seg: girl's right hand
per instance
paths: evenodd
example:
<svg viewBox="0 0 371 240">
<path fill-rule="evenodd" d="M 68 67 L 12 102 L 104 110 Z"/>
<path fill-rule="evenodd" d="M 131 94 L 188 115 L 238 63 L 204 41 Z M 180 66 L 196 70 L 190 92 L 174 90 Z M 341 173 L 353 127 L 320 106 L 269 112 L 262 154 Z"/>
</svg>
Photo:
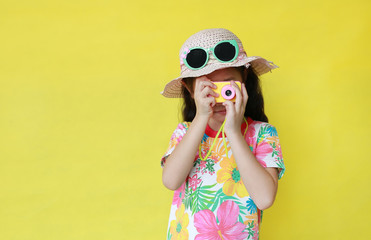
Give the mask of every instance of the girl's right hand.
<svg viewBox="0 0 371 240">
<path fill-rule="evenodd" d="M 217 88 L 215 84 L 209 79 L 205 76 L 202 76 L 195 79 L 194 98 L 197 110 L 196 115 L 203 116 L 210 118 L 211 117 L 213 113 L 213 109 L 212 109 L 215 105 L 216 103 L 214 98 L 219 96 L 220 95 L 212 90 Z"/>
</svg>

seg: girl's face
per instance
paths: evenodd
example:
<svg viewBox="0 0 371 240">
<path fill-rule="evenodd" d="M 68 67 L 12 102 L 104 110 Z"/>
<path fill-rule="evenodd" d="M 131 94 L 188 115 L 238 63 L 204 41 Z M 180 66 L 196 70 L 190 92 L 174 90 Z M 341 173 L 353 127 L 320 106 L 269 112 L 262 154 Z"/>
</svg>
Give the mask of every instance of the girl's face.
<svg viewBox="0 0 371 240">
<path fill-rule="evenodd" d="M 243 81 L 240 70 L 237 68 L 230 67 L 232 68 L 219 69 L 205 76 L 212 81 L 232 81 L 230 80 L 242 82 Z M 213 114 L 209 121 L 211 121 L 218 124 L 223 122 L 225 119 L 226 114 L 226 110 L 222 103 L 217 103 L 213 108 Z"/>
</svg>

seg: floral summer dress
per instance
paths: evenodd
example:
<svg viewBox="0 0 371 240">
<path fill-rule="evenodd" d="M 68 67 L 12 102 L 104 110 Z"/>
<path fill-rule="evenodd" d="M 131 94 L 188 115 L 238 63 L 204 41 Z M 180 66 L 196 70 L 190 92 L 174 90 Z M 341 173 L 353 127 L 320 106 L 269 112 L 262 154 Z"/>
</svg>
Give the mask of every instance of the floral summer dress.
<svg viewBox="0 0 371 240">
<path fill-rule="evenodd" d="M 227 138 L 226 137 L 227 153 L 224 145 L 222 135 L 216 136 L 217 132 L 207 126 L 204 136 L 201 142 L 201 156 L 205 157 L 215 138 L 217 139 L 210 156 L 203 162 L 199 157 L 199 151 L 195 156 L 194 165 L 185 182 L 174 193 L 170 214 L 168 226 L 167 239 L 195 239 L 199 240 L 204 239 L 222 240 L 259 239 L 259 231 L 262 219 L 262 210 L 258 209 L 244 186 Z M 275 127 L 267 123 L 253 120 L 248 118 L 248 127 L 245 138 L 251 150 L 260 164 L 264 167 L 274 167 L 279 169 L 279 180 L 283 175 L 285 170 L 278 136 Z M 168 149 L 162 158 L 161 165 L 166 164 L 166 158 L 170 155 L 187 131 L 190 123 L 184 122 L 178 125 L 172 135 Z M 243 134 L 246 128 L 246 122 L 240 127 Z"/>
</svg>

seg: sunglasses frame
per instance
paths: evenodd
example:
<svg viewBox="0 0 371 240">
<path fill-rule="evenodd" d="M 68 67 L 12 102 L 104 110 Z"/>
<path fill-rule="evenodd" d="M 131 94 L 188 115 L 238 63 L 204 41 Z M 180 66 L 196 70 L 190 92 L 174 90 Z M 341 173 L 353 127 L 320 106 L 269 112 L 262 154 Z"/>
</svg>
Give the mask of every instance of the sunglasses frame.
<svg viewBox="0 0 371 240">
<path fill-rule="evenodd" d="M 195 47 L 188 50 L 190 51 L 184 52 L 185 55 L 183 59 L 184 64 L 190 69 L 195 70 L 197 70 L 201 69 L 206 66 L 209 60 L 209 53 L 211 50 L 215 58 L 216 59 L 220 62 L 225 63 L 234 61 L 238 56 L 239 54 L 239 49 L 240 51 L 238 44 L 236 40 L 224 40 L 219 42 L 215 45 L 216 46 L 207 49 L 200 47 Z M 236 51 L 235 55 L 231 60 L 227 61 L 220 60 L 215 54 L 215 48 L 220 44 L 225 42 L 229 43 L 234 46 Z M 190 52 L 195 49 L 200 49 L 206 52 L 207 57 L 204 64 L 200 67 L 196 68 L 191 67 L 188 63 L 186 59 L 189 52 Z"/>
</svg>

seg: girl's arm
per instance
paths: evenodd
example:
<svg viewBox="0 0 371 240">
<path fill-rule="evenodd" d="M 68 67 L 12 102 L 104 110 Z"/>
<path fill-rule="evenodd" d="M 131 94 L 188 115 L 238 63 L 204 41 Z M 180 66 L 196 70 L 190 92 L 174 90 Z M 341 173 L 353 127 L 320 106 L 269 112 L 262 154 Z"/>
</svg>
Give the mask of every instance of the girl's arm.
<svg viewBox="0 0 371 240">
<path fill-rule="evenodd" d="M 276 168 L 265 168 L 256 160 L 241 132 L 241 126 L 248 97 L 246 89 L 244 85 L 241 87 L 242 91 L 240 91 L 237 85 L 233 81 L 232 85 L 236 91 L 236 100 L 235 104 L 227 100 L 224 104 L 226 107 L 227 111 L 225 127 L 225 131 L 229 140 L 235 160 L 243 182 L 252 199 L 259 209 L 263 210 L 268 208 L 274 203 L 278 185 L 278 173 Z"/>
<path fill-rule="evenodd" d="M 195 155 L 197 151 L 205 130 L 208 120 L 208 118 L 196 116 L 192 122 L 187 132 L 182 139 L 175 148 L 173 152 L 167 157 L 166 162 L 163 169 L 162 179 L 163 183 L 167 188 L 171 190 L 175 190 L 179 188 L 183 183 L 186 179 L 193 166 L 194 162 Z"/>
<path fill-rule="evenodd" d="M 228 134 L 228 138 L 230 142 L 233 154 L 241 176 L 243 182 L 252 199 L 259 209 L 263 210 L 269 208 L 273 203 L 275 199 L 276 194 L 278 185 L 278 175 L 277 168 L 265 168 L 258 162 L 253 154 L 250 149 L 240 130 L 240 132 L 235 134 Z"/>
<path fill-rule="evenodd" d="M 217 87 L 209 80 L 205 77 L 199 77 L 201 78 L 196 78 L 195 83 L 194 97 L 197 111 L 196 115 L 185 135 L 175 148 L 173 152 L 167 157 L 163 170 L 162 177 L 163 184 L 170 190 L 176 190 L 183 184 L 190 172 L 193 166 L 195 157 L 200 143 L 205 131 L 209 119 L 212 113 L 212 108 L 215 104 L 215 97 L 219 96 L 211 89 Z"/>
</svg>

